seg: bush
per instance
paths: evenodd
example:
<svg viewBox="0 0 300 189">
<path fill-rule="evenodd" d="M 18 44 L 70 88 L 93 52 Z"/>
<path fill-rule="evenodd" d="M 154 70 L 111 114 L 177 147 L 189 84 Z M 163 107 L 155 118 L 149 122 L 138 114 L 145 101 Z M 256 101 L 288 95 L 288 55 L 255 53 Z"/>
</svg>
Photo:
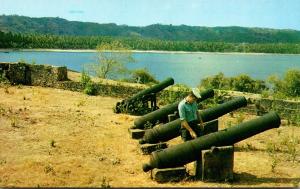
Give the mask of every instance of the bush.
<svg viewBox="0 0 300 189">
<path fill-rule="evenodd" d="M 87 84 L 87 83 L 91 82 L 91 78 L 83 69 L 81 76 L 81 82 L 85 87 Z"/>
<path fill-rule="evenodd" d="M 267 88 L 264 81 L 260 80 L 255 80 L 253 79 L 249 76 L 245 74 L 242 74 L 238 76 L 234 78 L 233 77 L 232 88 L 234 90 L 235 90 L 243 92 L 260 93 Z"/>
<path fill-rule="evenodd" d="M 83 70 L 81 76 L 81 83 L 83 84 L 84 88 L 83 92 L 88 95 L 96 95 L 97 91 L 92 81 L 90 76 Z"/>
<path fill-rule="evenodd" d="M 96 87 L 94 85 L 92 81 L 91 81 L 86 84 L 83 92 L 88 95 L 96 95 L 97 93 Z"/>
<path fill-rule="evenodd" d="M 174 103 L 174 102 L 182 100 L 188 93 L 190 90 L 191 89 L 187 86 L 183 84 L 176 84 L 171 86 L 170 85 L 170 89 L 172 89 L 172 92 L 167 92 L 163 90 L 164 91 L 160 92 L 160 96 L 158 104 L 160 105 L 164 105 Z"/>
<path fill-rule="evenodd" d="M 286 94 L 293 97 L 298 96 L 300 95 L 300 70 L 288 70 L 285 75 L 284 80 L 284 85 L 283 90 L 286 91 Z"/>
<path fill-rule="evenodd" d="M 277 75 L 273 75 L 268 78 L 268 82 L 269 82 L 273 91 L 275 95 L 280 94 L 280 96 L 282 96 L 295 97 L 300 96 L 300 70 L 296 70 L 298 69 L 294 70 L 288 70 L 285 74 L 283 80 L 280 79 Z"/>
<path fill-rule="evenodd" d="M 245 74 L 242 74 L 236 77 L 225 77 L 223 73 L 221 72 L 216 75 L 211 77 L 208 77 L 202 80 L 201 81 L 200 87 L 209 88 L 219 89 L 228 90 L 234 90 L 244 92 L 261 93 L 262 91 L 267 89 L 265 82 L 261 80 L 255 80 L 253 79 L 249 76 Z"/>
<path fill-rule="evenodd" d="M 225 89 L 229 89 L 230 87 L 229 88 L 230 83 L 230 79 L 225 77 L 223 73 L 221 72 L 216 75 L 211 77 L 207 77 L 207 78 L 201 80 L 201 82 L 200 86 L 206 88 Z"/>
<path fill-rule="evenodd" d="M 144 84 L 151 83 L 158 83 L 158 82 L 153 75 L 151 75 L 147 69 L 136 69 L 138 70 L 134 70 L 132 74 L 132 80 L 136 83 L 140 83 Z"/>
</svg>

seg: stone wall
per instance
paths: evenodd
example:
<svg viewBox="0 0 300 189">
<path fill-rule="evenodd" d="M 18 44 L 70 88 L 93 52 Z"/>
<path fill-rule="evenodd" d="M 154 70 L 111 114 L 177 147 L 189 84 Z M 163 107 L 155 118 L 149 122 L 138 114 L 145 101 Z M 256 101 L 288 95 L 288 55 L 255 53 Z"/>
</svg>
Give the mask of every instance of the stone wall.
<svg viewBox="0 0 300 189">
<path fill-rule="evenodd" d="M 34 65 L 22 63 L 12 63 L 0 62 L 0 74 L 5 76 L 11 83 L 12 84 L 37 85 L 35 86 L 51 86 L 58 82 L 59 81 L 64 81 L 68 79 L 67 76 L 67 68 L 65 67 L 57 67 L 46 65 Z"/>
<path fill-rule="evenodd" d="M 80 92 L 84 90 L 84 87 L 82 83 L 68 80 L 67 75 L 67 67 L 56 67 L 44 65 L 35 65 L 20 63 L 0 63 L 0 75 L 4 73 L 10 82 L 14 84 L 34 85 L 58 88 Z M 247 112 L 253 114 L 261 115 L 269 111 L 277 111 L 283 119 L 286 119 L 293 123 L 300 123 L 300 102 L 274 99 L 246 97 L 249 103 L 247 107 L 239 109 L 239 111 Z M 98 95 L 106 96 L 110 96 L 122 98 L 127 98 L 135 94 L 148 87 L 147 85 L 141 87 L 131 86 L 123 82 L 118 82 L 114 84 L 103 83 L 94 83 Z M 164 102 L 168 104 L 180 100 L 186 96 L 188 92 L 186 89 L 177 88 L 170 86 L 157 94 L 158 99 L 163 99 Z M 222 103 L 234 97 L 236 95 L 224 95 L 220 94 L 215 90 L 217 94 L 215 95 L 214 99 L 208 99 L 203 103 L 212 102 Z"/>
<path fill-rule="evenodd" d="M 96 91 L 97 95 L 106 96 L 118 97 L 123 98 L 127 98 L 135 94 L 144 89 L 144 88 L 135 87 L 129 86 L 127 86 L 123 84 L 116 84 L 118 85 L 111 84 L 97 83 L 93 83 L 94 87 L 95 87 L 97 92 Z M 68 90 L 74 91 L 78 91 L 80 92 L 84 90 L 84 86 L 81 82 L 71 81 L 60 81 L 51 86 L 53 87 Z"/>
</svg>

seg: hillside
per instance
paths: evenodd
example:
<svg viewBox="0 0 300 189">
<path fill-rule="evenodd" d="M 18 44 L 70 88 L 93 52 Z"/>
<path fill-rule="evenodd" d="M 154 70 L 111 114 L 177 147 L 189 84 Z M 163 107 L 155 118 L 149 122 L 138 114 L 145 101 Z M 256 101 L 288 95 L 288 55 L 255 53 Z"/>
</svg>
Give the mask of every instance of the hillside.
<svg viewBox="0 0 300 189">
<path fill-rule="evenodd" d="M 300 31 L 292 30 L 285 30 L 261 28 L 252 28 L 232 26 L 233 27 L 206 27 L 181 25 L 177 26 L 156 24 L 143 27 L 139 27 L 123 25 L 117 25 L 113 23 L 102 24 L 87 22 L 69 21 L 65 19 L 51 17 L 35 18 L 13 15 L 10 16 L 2 15 L 0 17 L 0 31 L 18 33 L 35 33 L 42 34 L 63 35 L 86 36 L 97 36 L 128 37 L 149 38 L 165 40 L 188 41 L 208 41 L 212 42 L 247 43 L 300 43 Z"/>
<path fill-rule="evenodd" d="M 300 184 L 299 176 L 300 172 L 299 155 L 293 162 L 285 144 L 291 139 L 299 139 L 300 127 L 290 126 L 282 126 L 277 129 L 273 129 L 250 138 L 235 145 L 234 169 L 236 180 L 232 183 L 215 183 L 187 180 L 177 183 L 170 183 L 160 184 L 150 179 L 150 174 L 142 171 L 142 163 L 149 162 L 149 156 L 141 154 L 138 147 L 138 141 L 134 140 L 129 137 L 128 129 L 133 123 L 136 116 L 113 113 L 112 109 L 116 103 L 122 99 L 117 98 L 97 96 L 87 96 L 82 93 L 49 88 L 26 86 L 0 86 L 0 95 L 4 98 L 0 98 L 0 142 L 5 145 L 0 145 L 0 186 L 7 187 L 125 187 L 245 187 L 253 186 L 258 187 L 276 187 L 280 186 L 291 187 L 296 187 Z M 237 111 L 233 117 L 226 115 L 220 118 L 220 130 L 230 123 L 235 125 L 241 115 Z M 170 146 L 183 142 L 179 137 L 168 142 Z M 270 154 L 270 145 L 275 145 L 279 149 Z M 245 120 L 254 119 L 255 116 L 244 114 Z M 192 164 L 188 164 L 188 169 L 193 175 Z M 273 164 L 273 154 L 277 165 Z M 297 144 L 297 153 L 300 148 Z"/>
</svg>

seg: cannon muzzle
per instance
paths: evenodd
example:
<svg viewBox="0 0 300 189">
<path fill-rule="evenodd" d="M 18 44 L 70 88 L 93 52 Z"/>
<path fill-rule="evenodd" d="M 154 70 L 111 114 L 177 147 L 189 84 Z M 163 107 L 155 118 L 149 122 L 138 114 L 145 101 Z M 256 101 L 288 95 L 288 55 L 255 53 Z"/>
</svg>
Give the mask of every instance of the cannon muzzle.
<svg viewBox="0 0 300 189">
<path fill-rule="evenodd" d="M 181 166 L 196 160 L 199 156 L 199 152 L 202 150 L 208 149 L 214 146 L 222 146 L 233 145 L 233 144 L 265 131 L 273 128 L 277 128 L 280 126 L 281 122 L 279 115 L 275 112 L 271 112 L 259 118 L 242 123 L 236 126 L 213 133 L 194 139 L 160 151 L 152 152 L 150 158 L 150 162 L 143 165 L 143 171 L 147 172 L 148 171 L 154 168 L 169 168 Z"/>
<path fill-rule="evenodd" d="M 145 112 L 154 111 L 152 110 L 157 109 L 156 102 L 156 93 L 160 92 L 161 91 L 167 87 L 174 84 L 174 79 L 172 78 L 167 78 L 167 79 L 147 89 L 143 90 L 129 98 L 117 103 L 115 109 L 115 113 L 128 113 L 136 115 L 145 114 Z M 151 101 L 151 108 L 148 108 L 148 101 Z"/>
<path fill-rule="evenodd" d="M 144 137 L 138 141 L 140 144 L 149 143 L 165 142 L 174 138 L 175 138 L 180 135 L 181 122 L 180 119 L 176 119 L 176 120 L 154 128 L 146 130 Z M 242 107 L 247 106 L 247 100 L 243 97 L 238 97 L 236 98 L 228 101 L 224 103 L 211 108 L 200 111 L 199 113 L 203 122 L 205 122 L 213 120 L 218 118 L 219 117 L 237 109 Z"/>
<path fill-rule="evenodd" d="M 157 93 L 166 88 L 169 86 L 174 84 L 174 79 L 170 77 L 171 78 L 168 78 L 161 82 L 147 89 L 141 91 L 135 95 L 125 101 L 130 102 L 135 101 L 135 100 L 143 98 L 145 95 L 153 93 Z"/>
<path fill-rule="evenodd" d="M 165 106 L 164 107 L 149 113 L 139 118 L 135 119 L 134 124 L 135 125 L 131 128 L 145 129 L 145 124 L 151 124 L 153 127 L 158 121 L 161 122 L 162 120 L 166 120 L 166 119 L 169 114 L 173 114 L 177 109 L 178 111 L 178 106 L 179 102 L 176 102 Z M 214 91 L 211 89 L 209 89 L 202 92 L 201 93 L 201 98 L 197 100 L 197 103 L 199 103 L 205 100 L 206 99 L 214 96 Z"/>
</svg>

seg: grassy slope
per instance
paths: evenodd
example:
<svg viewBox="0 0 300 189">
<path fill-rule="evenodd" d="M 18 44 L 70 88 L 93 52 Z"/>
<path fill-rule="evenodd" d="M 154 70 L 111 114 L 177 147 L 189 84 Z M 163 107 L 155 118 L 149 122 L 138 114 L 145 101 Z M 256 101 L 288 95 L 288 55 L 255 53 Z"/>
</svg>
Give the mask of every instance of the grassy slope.
<svg viewBox="0 0 300 189">
<path fill-rule="evenodd" d="M 138 142 L 129 138 L 128 129 L 133 123 L 135 116 L 113 113 L 112 109 L 117 101 L 122 99 L 98 96 L 94 97 L 88 96 L 81 93 L 49 88 L 23 86 L 23 87 L 11 87 L 7 88 L 2 86 L 0 90 L 0 146 L 0 186 L 89 186 L 100 187 L 106 184 L 115 187 L 138 186 L 152 186 L 156 187 L 173 186 L 224 186 L 294 186 L 300 182 L 300 159 L 299 155 L 300 147 L 299 143 L 300 133 L 300 127 L 284 126 L 278 129 L 271 130 L 241 142 L 236 145 L 234 165 L 237 180 L 234 184 L 222 183 L 206 183 L 198 181 L 188 181 L 177 183 L 158 184 L 150 179 L 149 173 L 144 173 L 141 168 L 143 162 L 147 162 L 149 157 L 141 154 L 137 146 Z M 220 127 L 223 128 L 231 122 L 233 126 L 242 116 L 245 120 L 254 118 L 256 116 L 235 114 L 233 118 L 227 115 L 220 118 Z M 270 144 L 277 144 L 278 151 L 273 153 L 278 161 L 273 173 L 271 169 L 272 159 L 267 150 Z M 294 162 L 290 161 L 291 155 L 287 147 L 291 139 L 297 139 L 296 147 L 298 154 Z M 170 146 L 181 142 L 179 137 L 170 141 Z M 192 164 L 188 164 L 188 168 L 191 172 Z"/>
</svg>

